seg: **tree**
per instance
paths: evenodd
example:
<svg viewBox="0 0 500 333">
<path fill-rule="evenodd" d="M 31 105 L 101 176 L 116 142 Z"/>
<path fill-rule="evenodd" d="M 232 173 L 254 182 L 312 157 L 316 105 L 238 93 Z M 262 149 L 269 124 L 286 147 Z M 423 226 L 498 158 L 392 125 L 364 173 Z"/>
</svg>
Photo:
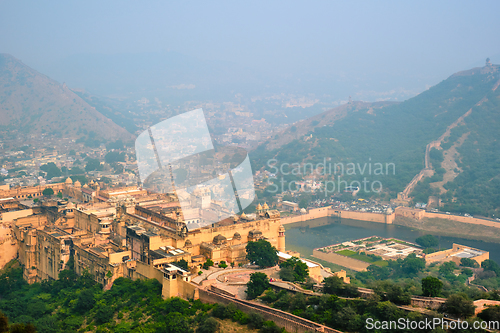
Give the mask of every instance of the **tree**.
<svg viewBox="0 0 500 333">
<path fill-rule="evenodd" d="M 107 153 L 105 156 L 105 162 L 109 164 L 115 162 L 125 162 L 125 153 L 120 153 L 116 151 L 114 151 Z"/>
<path fill-rule="evenodd" d="M 361 319 L 361 316 L 357 314 L 355 309 L 351 305 L 343 308 L 337 312 L 337 320 L 338 324 L 341 328 L 346 330 L 350 332 L 358 332 L 363 327 Z"/>
<path fill-rule="evenodd" d="M 493 322 L 493 321 L 500 322 L 500 306 L 496 305 L 497 306 L 492 306 L 488 307 L 479 313 L 477 316 L 484 321 Z"/>
<path fill-rule="evenodd" d="M 220 324 L 215 318 L 211 317 L 209 317 L 196 329 L 196 333 L 214 333 L 218 331 L 220 326 Z"/>
<path fill-rule="evenodd" d="M 299 208 L 302 208 L 307 209 L 308 205 L 308 201 L 305 199 L 301 199 L 299 202 Z"/>
<path fill-rule="evenodd" d="M 442 312 L 445 312 L 453 316 L 461 318 L 466 318 L 474 315 L 476 306 L 473 303 L 465 294 L 451 294 L 448 298 L 443 305 L 441 309 Z"/>
<path fill-rule="evenodd" d="M 76 280 L 76 276 L 75 272 L 68 270 L 63 270 L 59 272 L 59 277 L 58 281 L 65 287 L 69 287 L 73 285 Z"/>
<path fill-rule="evenodd" d="M 452 261 L 447 261 L 449 262 L 444 262 L 439 268 L 439 273 L 443 275 L 447 275 L 453 273 L 454 270 L 458 268 L 457 267 L 456 264 Z"/>
<path fill-rule="evenodd" d="M 250 280 L 247 284 L 247 289 L 246 291 L 248 299 L 253 299 L 259 296 L 266 290 L 270 287 L 269 280 L 266 274 L 259 272 L 255 272 L 257 273 L 252 273 L 250 276 Z"/>
<path fill-rule="evenodd" d="M 417 258 L 415 253 L 412 253 L 409 255 L 403 260 L 402 265 L 402 269 L 405 274 L 411 275 L 415 275 L 417 274 L 425 268 L 425 260 L 420 258 Z"/>
<path fill-rule="evenodd" d="M 324 279 L 323 284 L 323 293 L 327 294 L 331 294 L 335 295 L 340 293 L 343 288 L 344 283 L 341 278 L 340 278 L 336 276 L 332 276 L 334 277 L 329 277 Z"/>
<path fill-rule="evenodd" d="M 324 279 L 323 284 L 323 293 L 327 294 L 336 295 L 340 295 L 346 297 L 359 297 L 360 294 L 357 287 L 353 285 L 344 283 L 342 279 L 336 276 L 332 276 Z"/>
<path fill-rule="evenodd" d="M 214 265 L 214 263 L 211 259 L 207 259 L 207 260 L 203 265 L 203 269 L 208 270 L 209 268 L 210 267 Z"/>
<path fill-rule="evenodd" d="M 472 270 L 468 268 L 464 268 L 464 270 L 463 268 L 461 274 L 463 274 L 468 277 L 472 277 L 474 274 Z"/>
<path fill-rule="evenodd" d="M 277 264 L 278 260 L 277 249 L 274 247 L 267 241 L 263 239 L 259 239 L 258 241 L 254 242 L 248 242 L 246 246 L 246 250 L 247 254 L 246 256 L 247 260 L 256 264 L 261 267 L 271 267 Z"/>
<path fill-rule="evenodd" d="M 89 172 L 90 171 L 100 171 L 104 168 L 103 167 L 98 159 L 95 159 L 89 158 L 85 167 L 85 171 Z"/>
<path fill-rule="evenodd" d="M 478 262 L 472 259 L 468 258 L 461 258 L 460 262 L 460 266 L 467 267 L 475 268 L 479 267 L 479 266 Z"/>
<path fill-rule="evenodd" d="M 1 311 L 0 313 L 0 333 L 5 333 L 9 331 L 8 319 Z"/>
<path fill-rule="evenodd" d="M 264 318 L 261 314 L 253 312 L 252 311 L 249 315 L 248 324 L 249 328 L 254 329 L 260 329 L 262 326 L 264 322 Z"/>
<path fill-rule="evenodd" d="M 411 303 L 411 295 L 409 292 L 405 292 L 401 286 L 394 284 L 390 286 L 389 285 L 386 295 L 388 300 L 396 304 L 402 305 L 406 305 Z"/>
<path fill-rule="evenodd" d="M 282 329 L 276 325 L 277 324 L 272 321 L 265 321 L 263 324 L 263 325 L 259 331 L 259 333 L 282 333 Z"/>
<path fill-rule="evenodd" d="M 11 325 L 10 332 L 13 333 L 35 333 L 36 331 L 36 330 L 35 326 L 31 324 L 18 323 Z"/>
<path fill-rule="evenodd" d="M 188 263 L 186 260 L 182 259 L 178 261 L 174 261 L 173 264 L 187 271 L 189 270 Z"/>
<path fill-rule="evenodd" d="M 106 146 L 106 147 L 108 150 L 115 149 L 123 149 L 124 147 L 123 141 L 120 138 L 119 140 L 112 142 L 108 143 Z"/>
<path fill-rule="evenodd" d="M 99 325 L 109 322 L 112 318 L 113 314 L 114 311 L 112 307 L 108 306 L 102 301 L 100 301 L 96 306 L 96 312 L 94 316 L 95 320 L 95 322 Z"/>
<path fill-rule="evenodd" d="M 289 307 L 292 312 L 296 310 L 305 310 L 307 306 L 307 302 L 306 297 L 303 293 L 296 293 L 292 298 L 291 302 Z"/>
<path fill-rule="evenodd" d="M 58 192 L 57 197 L 59 197 L 61 200 L 63 197 L 63 196 L 62 192 Z"/>
<path fill-rule="evenodd" d="M 46 176 L 44 176 L 48 179 L 52 179 L 54 177 L 58 177 L 62 175 L 62 173 L 60 169 L 52 162 L 47 163 L 47 164 L 40 166 L 40 169 L 45 172 L 46 172 Z"/>
<path fill-rule="evenodd" d="M 45 188 L 42 193 L 44 196 L 49 197 L 53 195 L 54 194 L 54 190 L 51 188 Z"/>
<path fill-rule="evenodd" d="M 437 278 L 430 276 L 427 277 L 422 279 L 422 287 L 423 295 L 426 296 L 431 297 L 435 297 L 439 296 L 440 293 L 443 286 L 443 283 Z"/>
<path fill-rule="evenodd" d="M 491 271 L 495 272 L 497 276 L 500 276 L 500 266 L 494 261 L 490 259 L 486 259 L 488 260 L 484 260 L 481 264 L 481 267 L 486 271 Z"/>
<path fill-rule="evenodd" d="M 80 293 L 74 308 L 76 312 L 83 314 L 84 313 L 93 308 L 95 301 L 94 294 L 92 289 L 85 289 L 80 292 Z"/>
<path fill-rule="evenodd" d="M 76 166 L 72 167 L 70 171 L 69 170 L 70 175 L 81 175 L 85 174 L 85 171 L 82 169 Z"/>
<path fill-rule="evenodd" d="M 270 304 L 274 302 L 278 299 L 277 295 L 272 288 L 267 289 L 264 294 L 260 299 L 266 303 Z"/>
<path fill-rule="evenodd" d="M 110 164 L 111 166 L 114 170 L 114 174 L 119 174 L 123 173 L 124 169 L 123 165 L 122 165 L 118 163 L 115 162 Z"/>
<path fill-rule="evenodd" d="M 291 282 L 295 281 L 295 279 L 294 272 L 292 267 L 284 267 L 280 269 L 279 274 L 280 278 L 285 281 L 289 281 Z"/>
<path fill-rule="evenodd" d="M 309 275 L 309 271 L 306 263 L 302 262 L 299 258 L 295 257 L 291 257 L 293 258 L 288 259 L 280 265 L 281 268 L 280 273 L 280 277 L 285 280 L 293 282 L 294 281 L 304 282 Z M 290 279 L 289 269 L 291 269 L 293 273 L 293 280 Z M 285 270 L 283 276 L 281 272 L 284 268 Z"/>
<path fill-rule="evenodd" d="M 418 244 L 424 248 L 434 247 L 438 247 L 439 245 L 439 241 L 435 236 L 431 235 L 425 235 L 420 237 L 419 237 L 414 241 Z"/>
<path fill-rule="evenodd" d="M 228 267 L 228 266 L 224 260 L 223 260 L 221 261 L 220 261 L 218 266 L 221 268 L 225 268 L 224 269 Z"/>
</svg>

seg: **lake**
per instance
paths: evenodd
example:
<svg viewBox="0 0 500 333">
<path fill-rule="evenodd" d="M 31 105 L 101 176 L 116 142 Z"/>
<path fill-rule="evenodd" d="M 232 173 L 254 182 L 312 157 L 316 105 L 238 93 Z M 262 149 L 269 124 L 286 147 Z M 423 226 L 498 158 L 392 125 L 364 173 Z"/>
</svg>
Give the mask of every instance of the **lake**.
<svg viewBox="0 0 500 333">
<path fill-rule="evenodd" d="M 418 230 L 403 226 L 344 219 L 340 223 L 334 223 L 334 219 L 328 218 L 332 224 L 315 228 L 310 228 L 296 227 L 292 224 L 285 225 L 286 249 L 300 252 L 303 257 L 311 257 L 314 248 L 315 248 L 371 236 L 378 236 L 386 238 L 395 238 L 415 243 L 415 239 L 423 235 L 428 234 L 428 232 Z M 440 236 L 435 235 L 439 240 L 441 249 L 451 249 L 453 242 L 487 251 L 490 253 L 490 258 L 500 264 L 500 243 L 496 243 L 452 237 Z"/>
</svg>

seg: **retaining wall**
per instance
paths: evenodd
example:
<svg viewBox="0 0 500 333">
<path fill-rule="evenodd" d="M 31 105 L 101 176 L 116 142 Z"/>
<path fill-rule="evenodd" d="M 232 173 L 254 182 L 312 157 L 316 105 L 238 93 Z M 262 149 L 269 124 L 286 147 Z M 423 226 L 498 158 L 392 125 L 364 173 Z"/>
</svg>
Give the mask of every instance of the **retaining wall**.
<svg viewBox="0 0 500 333">
<path fill-rule="evenodd" d="M 354 211 L 350 211 L 335 209 L 330 206 L 312 209 L 311 209 L 305 214 L 290 216 L 281 218 L 281 222 L 283 225 L 293 223 L 300 227 L 302 222 L 304 226 L 308 226 L 312 228 L 327 225 L 332 223 L 327 218 L 337 216 L 336 211 L 340 211 L 341 218 L 365 221 L 388 224 L 392 224 L 395 217 L 395 213 L 389 214 Z"/>
<path fill-rule="evenodd" d="M 444 214 L 438 213 L 425 212 L 424 216 L 428 218 L 436 218 L 449 220 L 454 221 L 471 224 L 482 225 L 490 227 L 500 228 L 500 222 L 493 221 L 489 220 L 470 217 L 451 215 Z"/>
</svg>

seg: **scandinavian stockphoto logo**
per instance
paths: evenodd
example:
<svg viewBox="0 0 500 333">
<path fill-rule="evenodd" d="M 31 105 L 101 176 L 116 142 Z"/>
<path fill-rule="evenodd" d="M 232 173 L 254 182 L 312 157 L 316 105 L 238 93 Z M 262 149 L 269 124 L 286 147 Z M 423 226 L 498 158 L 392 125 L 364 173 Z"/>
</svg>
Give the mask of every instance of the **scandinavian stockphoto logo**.
<svg viewBox="0 0 500 333">
<path fill-rule="evenodd" d="M 232 146 L 224 147 L 214 147 L 205 117 L 202 109 L 197 109 L 192 111 L 172 117 L 150 127 L 139 135 L 135 143 L 137 162 L 141 181 L 144 188 L 157 193 L 175 193 L 179 200 L 186 226 L 190 230 L 213 224 L 240 212 L 253 202 L 255 195 L 252 171 L 248 155 L 244 149 Z"/>
</svg>

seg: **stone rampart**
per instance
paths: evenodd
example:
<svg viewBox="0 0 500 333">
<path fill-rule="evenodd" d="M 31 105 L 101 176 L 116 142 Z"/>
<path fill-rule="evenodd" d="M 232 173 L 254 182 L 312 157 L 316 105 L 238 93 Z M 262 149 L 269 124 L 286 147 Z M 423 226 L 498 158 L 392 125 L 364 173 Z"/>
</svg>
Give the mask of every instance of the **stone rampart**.
<svg viewBox="0 0 500 333">
<path fill-rule="evenodd" d="M 283 225 L 286 224 L 302 222 L 309 221 L 315 219 L 325 218 L 329 216 L 329 212 L 330 206 L 326 206 L 328 207 L 323 207 L 319 208 L 309 209 L 307 213 L 305 214 L 295 215 L 284 217 L 281 218 L 281 222 Z M 324 225 L 329 224 L 326 220 Z"/>
<path fill-rule="evenodd" d="M 390 224 L 393 222 L 395 215 L 394 213 L 390 214 L 376 213 L 369 212 L 353 211 L 348 211 L 340 210 L 341 219 L 342 218 L 372 222 Z M 333 216 L 333 208 L 330 216 Z"/>
<path fill-rule="evenodd" d="M 284 225 L 293 223 L 298 225 L 296 226 L 301 226 L 301 223 L 312 228 L 327 225 L 331 223 L 328 219 L 328 217 L 337 217 L 339 211 L 341 218 L 388 224 L 392 224 L 395 217 L 395 213 L 389 214 L 355 211 L 339 210 L 329 206 L 309 210 L 308 213 L 304 214 L 282 217 L 280 222 Z"/>
<path fill-rule="evenodd" d="M 490 227 L 500 228 L 500 222 L 493 221 L 489 220 L 470 217 L 451 215 L 439 213 L 425 212 L 424 216 L 427 218 L 436 218 L 450 220 L 465 223 L 471 224 L 482 225 Z"/>
<path fill-rule="evenodd" d="M 240 310 L 246 313 L 254 312 L 259 313 L 267 320 L 270 320 L 274 322 L 279 326 L 285 328 L 287 331 L 300 333 L 313 332 L 341 333 L 341 332 L 286 312 L 255 303 L 237 299 L 209 291 L 200 289 L 199 292 L 199 298 L 202 302 L 211 303 L 215 303 L 227 305 L 233 303 Z"/>
<path fill-rule="evenodd" d="M 412 218 L 418 220 L 425 218 L 436 218 L 443 219 L 465 223 L 500 228 L 500 222 L 484 219 L 469 217 L 428 212 L 422 209 L 399 207 L 391 214 L 376 213 L 355 211 L 350 211 L 335 209 L 330 206 L 314 209 L 310 209 L 308 213 L 304 214 L 285 217 L 281 218 L 282 225 L 289 224 L 293 224 L 298 227 L 300 226 L 313 228 L 328 225 L 332 223 L 327 217 L 337 217 L 339 212 L 342 219 L 347 219 L 388 224 L 392 224 L 394 220 L 397 216 Z"/>
<path fill-rule="evenodd" d="M 429 308 L 434 310 L 438 309 L 441 305 L 445 303 L 446 299 L 442 298 L 434 297 L 412 296 L 411 301 L 411 305 L 414 306 L 421 308 Z"/>
</svg>

